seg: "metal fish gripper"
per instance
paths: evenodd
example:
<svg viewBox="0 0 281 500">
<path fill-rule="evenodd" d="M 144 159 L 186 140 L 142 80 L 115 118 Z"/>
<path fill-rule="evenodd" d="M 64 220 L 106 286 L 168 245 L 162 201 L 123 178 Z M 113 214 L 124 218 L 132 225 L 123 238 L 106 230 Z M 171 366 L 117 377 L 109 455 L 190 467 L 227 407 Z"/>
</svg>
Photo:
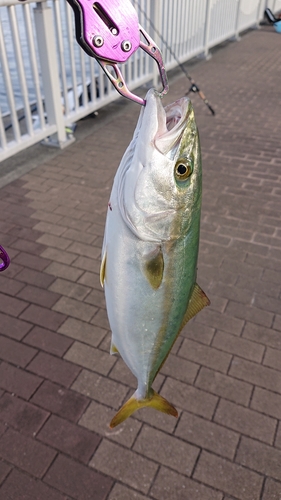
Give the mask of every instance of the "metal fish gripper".
<svg viewBox="0 0 281 500">
<path fill-rule="evenodd" d="M 87 54 L 96 59 L 116 89 L 121 95 L 142 105 L 145 105 L 145 100 L 132 93 L 128 88 L 118 64 L 125 63 L 139 47 L 151 56 L 157 63 L 163 88 L 159 95 L 167 94 L 169 88 L 165 68 L 160 50 L 153 40 L 139 24 L 137 12 L 129 0 L 102 0 L 92 2 L 88 0 L 67 0 L 74 10 L 76 38 L 79 44 Z M 143 42 L 140 37 L 141 33 L 146 42 Z"/>
</svg>

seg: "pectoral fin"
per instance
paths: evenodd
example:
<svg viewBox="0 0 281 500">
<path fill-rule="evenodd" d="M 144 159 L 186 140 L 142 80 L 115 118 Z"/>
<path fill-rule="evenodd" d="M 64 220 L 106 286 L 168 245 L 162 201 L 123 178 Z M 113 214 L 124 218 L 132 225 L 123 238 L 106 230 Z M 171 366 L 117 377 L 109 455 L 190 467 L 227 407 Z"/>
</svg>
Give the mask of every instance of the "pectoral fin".
<svg viewBox="0 0 281 500">
<path fill-rule="evenodd" d="M 182 324 L 180 330 L 180 332 L 187 322 L 199 312 L 206 306 L 210 305 L 210 301 L 204 292 L 197 283 L 195 283 L 191 297 L 189 301 L 187 309 L 183 319 Z"/>
<path fill-rule="evenodd" d="M 102 287 L 104 286 L 104 282 L 106 273 L 106 256 L 107 258 L 106 250 L 103 255 L 100 270 L 100 283 Z"/>
<path fill-rule="evenodd" d="M 160 246 L 151 256 L 148 256 L 145 262 L 144 267 L 145 276 L 154 290 L 158 289 L 161 284 L 163 279 L 164 265 L 164 260 L 162 250 Z"/>
<path fill-rule="evenodd" d="M 143 407 L 152 407 L 157 410 L 162 412 L 168 414 L 178 417 L 178 413 L 175 407 L 168 402 L 167 400 L 157 393 L 152 389 L 149 397 L 145 399 L 140 400 L 136 398 L 136 393 L 126 402 L 116 414 L 113 418 L 110 423 L 110 427 L 113 428 L 120 424 L 127 418 L 132 415 L 135 411 Z"/>
</svg>

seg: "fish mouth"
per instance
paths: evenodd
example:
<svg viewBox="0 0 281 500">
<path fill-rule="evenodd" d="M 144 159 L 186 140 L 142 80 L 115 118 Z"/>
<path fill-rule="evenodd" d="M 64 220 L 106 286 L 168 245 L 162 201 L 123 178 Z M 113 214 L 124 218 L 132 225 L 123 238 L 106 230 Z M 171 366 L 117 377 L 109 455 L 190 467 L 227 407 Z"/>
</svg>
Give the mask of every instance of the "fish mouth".
<svg viewBox="0 0 281 500">
<path fill-rule="evenodd" d="M 184 132 L 193 114 L 193 110 L 190 98 L 184 97 L 168 105 L 164 109 L 160 96 L 155 95 L 155 101 L 157 111 L 158 129 L 154 139 L 155 147 L 163 154 L 173 159 L 177 152 Z"/>
</svg>

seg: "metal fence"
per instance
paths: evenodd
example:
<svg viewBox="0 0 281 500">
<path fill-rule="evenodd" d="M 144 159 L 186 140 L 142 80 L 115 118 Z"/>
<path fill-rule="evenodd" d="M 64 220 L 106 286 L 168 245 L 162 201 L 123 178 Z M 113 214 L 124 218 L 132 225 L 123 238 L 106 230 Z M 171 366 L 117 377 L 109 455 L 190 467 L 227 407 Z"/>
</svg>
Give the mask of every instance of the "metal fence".
<svg viewBox="0 0 281 500">
<path fill-rule="evenodd" d="M 119 97 L 96 61 L 85 54 L 75 40 L 73 12 L 65 0 L 39 0 L 35 3 L 29 0 L 21 4 L 16 0 L 0 0 L 0 161 L 5 159 L 42 140 L 62 148 L 68 145 L 73 139 L 70 128 L 73 123 Z M 281 9 L 281 0 L 131 0 L 138 11 L 140 23 L 162 49 L 167 70 L 177 66 L 173 53 L 181 63 L 201 54 L 207 56 L 210 48 L 232 37 L 237 37 L 241 31 L 256 26 L 263 17 L 264 8 L 268 6 L 275 12 Z M 139 49 L 123 67 L 126 81 L 131 90 L 151 80 L 156 81 L 157 69 L 147 54 Z M 160 40 L 157 32 L 161 33 Z"/>
</svg>

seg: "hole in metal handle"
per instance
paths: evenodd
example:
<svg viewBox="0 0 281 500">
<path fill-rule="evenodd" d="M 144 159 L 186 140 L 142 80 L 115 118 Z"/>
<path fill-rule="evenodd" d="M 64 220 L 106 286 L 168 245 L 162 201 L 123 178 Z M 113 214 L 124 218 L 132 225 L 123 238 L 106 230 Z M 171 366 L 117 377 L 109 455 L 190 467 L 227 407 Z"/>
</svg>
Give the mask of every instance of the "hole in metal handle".
<svg viewBox="0 0 281 500">
<path fill-rule="evenodd" d="M 117 36 L 119 33 L 119 29 L 99 2 L 94 2 L 93 5 L 93 9 L 108 28 L 111 32 L 113 35 Z"/>
</svg>

